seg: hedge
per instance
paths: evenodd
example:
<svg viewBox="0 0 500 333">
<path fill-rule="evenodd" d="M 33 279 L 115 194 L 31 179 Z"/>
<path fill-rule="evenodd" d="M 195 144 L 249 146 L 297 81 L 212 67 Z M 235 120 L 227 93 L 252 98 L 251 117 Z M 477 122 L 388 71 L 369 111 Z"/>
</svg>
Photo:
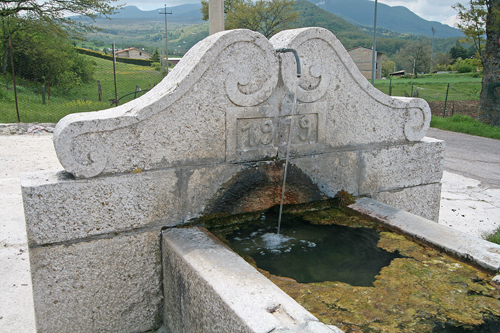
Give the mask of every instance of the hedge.
<svg viewBox="0 0 500 333">
<path fill-rule="evenodd" d="M 153 60 L 145 59 L 124 58 L 120 57 L 115 57 L 116 61 L 119 62 L 138 65 L 145 66 L 151 66 L 154 61 Z M 76 50 L 81 54 L 83 54 L 108 60 L 113 60 L 113 56 L 111 55 L 106 55 L 99 52 L 93 51 L 86 49 L 75 47 Z"/>
</svg>

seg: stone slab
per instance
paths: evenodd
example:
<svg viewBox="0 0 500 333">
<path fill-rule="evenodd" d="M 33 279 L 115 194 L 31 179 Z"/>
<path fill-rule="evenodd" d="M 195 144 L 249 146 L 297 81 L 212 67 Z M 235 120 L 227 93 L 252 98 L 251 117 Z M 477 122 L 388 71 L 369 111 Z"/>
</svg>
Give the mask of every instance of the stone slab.
<svg viewBox="0 0 500 333">
<path fill-rule="evenodd" d="M 77 180 L 65 177 L 61 171 L 51 171 L 24 175 L 21 181 L 28 236 L 28 242 L 30 246 L 56 243 L 98 235 L 134 229 L 178 223 L 184 219 L 181 210 L 179 181 L 175 170 L 162 170 L 150 172 L 133 173 L 109 177 Z"/>
<path fill-rule="evenodd" d="M 305 332 L 338 332 L 324 325 L 276 286 L 213 236 L 209 237 L 208 232 L 196 227 L 190 228 L 174 228 L 163 232 L 162 246 L 164 265 L 165 313 L 167 332 L 211 332 L 216 333 L 231 332 Z"/>
<path fill-rule="evenodd" d="M 372 195 L 372 199 L 379 201 L 385 204 L 408 212 L 425 218 L 433 221 L 438 222 L 439 217 L 441 194 L 441 184 L 433 184 L 417 186 L 386 192 L 380 192 Z"/>
<path fill-rule="evenodd" d="M 305 172 L 326 196 L 330 197 L 334 197 L 338 191 L 343 190 L 347 191 L 355 196 L 359 195 L 359 173 L 360 169 L 359 162 L 359 151 L 341 151 L 302 157 L 293 158 L 290 162 Z"/>
<path fill-rule="evenodd" d="M 162 321 L 162 294 L 160 240 L 160 230 L 144 233 L 63 245 L 39 247 L 30 250 L 30 254 L 37 332 L 42 333 L 65 332 L 142 332 L 158 328 Z"/>
<path fill-rule="evenodd" d="M 391 228 L 398 230 L 416 239 L 433 245 L 445 251 L 466 261 L 471 261 L 478 266 L 491 272 L 496 273 L 500 271 L 500 245 L 481 239 L 415 215 L 389 206 L 369 198 L 361 198 L 349 207 L 361 213 L 377 219 Z"/>
<path fill-rule="evenodd" d="M 296 93 L 298 102 L 310 103 L 325 102 L 328 106 L 325 122 L 325 146 L 330 147 L 356 146 L 374 143 L 389 143 L 420 140 L 425 134 L 429 126 L 431 116 L 428 104 L 423 99 L 390 97 L 377 90 L 364 78 L 339 40 L 326 29 L 314 27 L 282 31 L 271 38 L 270 42 L 274 48 L 290 48 L 298 51 L 302 67 L 302 76 L 297 80 L 294 56 L 290 53 L 281 54 L 281 74 L 284 85 L 291 92 Z"/>
<path fill-rule="evenodd" d="M 395 146 L 393 145 L 379 148 L 367 149 L 363 151 L 361 166 L 362 166 L 359 193 L 362 194 L 370 194 L 378 192 L 387 191 L 426 184 L 439 183 L 442 177 L 443 170 L 444 148 L 444 143 L 445 142 L 427 137 L 418 142 Z"/>
</svg>

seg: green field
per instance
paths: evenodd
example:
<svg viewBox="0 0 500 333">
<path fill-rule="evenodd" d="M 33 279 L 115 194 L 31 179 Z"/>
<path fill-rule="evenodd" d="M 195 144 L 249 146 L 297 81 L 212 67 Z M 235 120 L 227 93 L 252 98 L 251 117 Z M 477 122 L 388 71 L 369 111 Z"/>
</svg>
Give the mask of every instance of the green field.
<svg viewBox="0 0 500 333">
<path fill-rule="evenodd" d="M 392 84 L 392 96 L 405 96 L 405 92 L 409 97 L 413 91 L 418 90 L 418 97 L 422 98 L 428 101 L 445 101 L 447 88 L 449 83 L 448 100 L 478 100 L 481 89 L 481 76 L 477 73 L 447 73 L 443 74 L 422 75 L 412 80 L 409 78 L 399 78 L 376 80 L 375 87 L 388 95 Z"/>
<path fill-rule="evenodd" d="M 63 94 L 55 87 L 51 88 L 50 103 L 42 104 L 41 83 L 23 82 L 18 79 L 18 96 L 20 117 L 22 122 L 56 122 L 61 118 L 70 113 L 92 111 L 109 108 L 111 104 L 109 100 L 114 98 L 114 89 L 113 66 L 112 61 L 92 57 L 96 65 L 96 69 L 93 82 L 81 86 Z M 481 78 L 478 74 L 468 73 L 463 74 L 455 73 L 420 76 L 413 80 L 413 91 L 418 89 L 419 97 L 429 101 L 440 101 L 445 100 L 447 85 L 450 84 L 448 100 L 478 100 L 481 87 Z M 116 62 L 116 69 L 118 98 L 135 91 L 137 85 L 143 91 L 137 94 L 138 97 L 161 81 L 163 77 L 161 73 L 152 67 L 127 64 Z M 12 80 L 0 75 L 0 123 L 17 122 L 14 94 Z M 408 78 L 393 78 L 395 79 L 376 80 L 375 87 L 387 94 L 389 93 L 389 86 L 392 85 L 392 96 L 401 96 L 410 95 L 412 91 L 412 80 Z M 99 103 L 97 80 L 99 80 L 102 86 L 103 101 Z M 120 105 L 134 98 L 134 93 L 120 100 Z"/>
<path fill-rule="evenodd" d="M 42 89 L 40 83 L 25 82 L 17 78 L 17 89 L 19 110 L 21 122 L 56 122 L 66 115 L 71 113 L 93 111 L 109 108 L 111 104 L 109 100 L 115 98 L 113 70 L 113 61 L 92 57 L 96 64 L 96 69 L 93 82 L 81 86 L 64 93 L 60 92 L 57 87 L 51 87 L 50 103 L 47 98 L 46 104 L 42 104 Z M 129 93 L 133 93 L 137 85 L 141 90 L 137 97 L 141 96 L 144 92 L 160 82 L 163 78 L 162 74 L 152 67 L 127 64 L 116 62 L 116 68 L 117 94 L 119 98 Z M 17 118 L 13 86 L 11 77 L 0 76 L 0 123 L 6 123 L 17 122 Z M 102 84 L 102 102 L 99 102 L 97 79 Z M 135 94 L 120 99 L 120 105 L 133 99 Z"/>
</svg>

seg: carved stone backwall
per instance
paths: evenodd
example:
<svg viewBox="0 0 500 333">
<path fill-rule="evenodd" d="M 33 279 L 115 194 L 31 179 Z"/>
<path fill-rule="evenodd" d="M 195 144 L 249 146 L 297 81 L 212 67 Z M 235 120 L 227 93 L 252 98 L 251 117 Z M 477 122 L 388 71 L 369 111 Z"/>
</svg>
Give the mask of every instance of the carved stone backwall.
<svg viewBox="0 0 500 333">
<path fill-rule="evenodd" d="M 58 332 L 70 322 L 73 331 L 144 331 L 161 325 L 162 305 L 160 228 L 178 225 L 207 213 L 222 212 L 238 213 L 265 209 L 275 204 L 281 191 L 281 180 L 288 136 L 292 128 L 291 155 L 286 202 L 302 202 L 332 197 L 342 188 L 358 196 L 365 195 L 432 220 L 438 220 L 440 185 L 443 168 L 444 142 L 424 137 L 430 122 L 430 108 L 422 99 L 390 97 L 375 89 L 360 73 L 343 47 L 333 34 L 321 27 L 282 31 L 269 40 L 260 34 L 247 30 L 224 31 L 211 36 L 196 44 L 162 82 L 141 98 L 108 110 L 70 115 L 59 121 L 54 134 L 54 145 L 64 170 L 26 175 L 22 181 L 34 289 L 38 332 Z M 277 48 L 295 48 L 300 56 L 303 75 L 297 80 L 295 59 L 291 53 L 276 53 Z M 147 271 L 146 275 L 136 274 L 136 270 Z M 116 294 L 115 286 L 125 292 Z"/>
</svg>

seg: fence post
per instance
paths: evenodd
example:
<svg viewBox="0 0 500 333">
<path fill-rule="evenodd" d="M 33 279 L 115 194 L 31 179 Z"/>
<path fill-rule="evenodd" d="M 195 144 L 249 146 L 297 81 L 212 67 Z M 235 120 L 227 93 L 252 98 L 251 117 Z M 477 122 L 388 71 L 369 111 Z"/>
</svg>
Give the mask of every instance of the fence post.
<svg viewBox="0 0 500 333">
<path fill-rule="evenodd" d="M 445 116 L 446 112 L 447 98 L 448 100 L 449 85 L 450 85 L 448 82 L 447 88 L 445 100 L 443 115 L 443 119 Z"/>
<path fill-rule="evenodd" d="M 9 40 L 11 59 L 11 63 L 13 79 L 14 89 L 15 99 L 17 116 L 19 124 L 21 122 L 20 117 L 18 105 L 17 91 L 15 78 L 15 74 L 13 58 L 13 48 L 12 43 L 11 34 L 9 34 Z"/>
<path fill-rule="evenodd" d="M 389 95 L 390 96 L 392 96 L 392 77 L 390 80 Z"/>
<path fill-rule="evenodd" d="M 42 89 L 42 104 L 46 104 L 46 95 L 45 84 L 46 83 L 42 84 L 41 91 Z"/>
<path fill-rule="evenodd" d="M 114 78 L 115 96 L 115 104 L 117 107 L 119 102 L 118 100 L 117 93 L 116 76 L 116 68 L 115 64 L 116 62 L 115 53 L 114 49 L 115 45 L 113 42 L 112 46 L 113 50 L 112 49 L 113 55 L 113 70 Z"/>
<path fill-rule="evenodd" d="M 50 82 L 51 84 L 50 78 L 50 74 L 48 77 L 48 104 L 50 104 Z"/>
<path fill-rule="evenodd" d="M 99 102 L 102 102 L 102 87 L 100 83 L 100 80 L 97 80 L 98 88 Z"/>
</svg>

